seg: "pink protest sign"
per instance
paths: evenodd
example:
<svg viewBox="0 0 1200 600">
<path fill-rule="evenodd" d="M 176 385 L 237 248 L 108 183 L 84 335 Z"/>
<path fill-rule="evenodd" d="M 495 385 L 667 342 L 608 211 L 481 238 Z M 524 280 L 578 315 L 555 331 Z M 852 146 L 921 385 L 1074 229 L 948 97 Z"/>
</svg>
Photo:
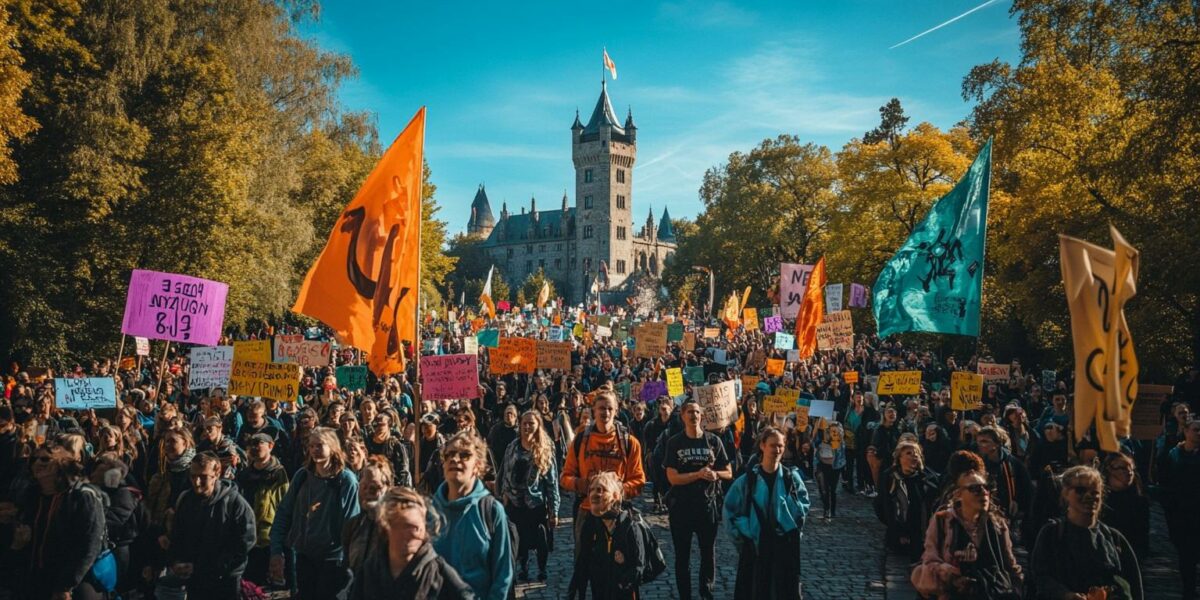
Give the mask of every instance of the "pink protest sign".
<svg viewBox="0 0 1200 600">
<path fill-rule="evenodd" d="M 769 316 L 764 319 L 763 330 L 766 333 L 780 332 L 783 328 L 783 320 L 781 316 Z"/>
<path fill-rule="evenodd" d="M 142 337 L 203 345 L 216 345 L 220 340 L 228 288 L 227 284 L 184 275 L 134 269 L 131 276 L 121 333 Z"/>
<path fill-rule="evenodd" d="M 421 356 L 420 361 L 422 388 L 422 399 L 429 400 L 454 399 L 472 399 L 478 397 L 478 356 L 473 354 L 458 354 L 454 355 L 435 355 Z"/>
</svg>

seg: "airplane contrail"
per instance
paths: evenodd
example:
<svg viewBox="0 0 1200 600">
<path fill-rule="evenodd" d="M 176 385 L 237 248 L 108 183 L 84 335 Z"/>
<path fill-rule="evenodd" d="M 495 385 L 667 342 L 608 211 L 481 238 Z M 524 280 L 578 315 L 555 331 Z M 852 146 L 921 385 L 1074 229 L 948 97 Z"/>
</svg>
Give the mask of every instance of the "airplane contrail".
<svg viewBox="0 0 1200 600">
<path fill-rule="evenodd" d="M 999 1 L 1000 0 L 987 0 L 987 1 L 955 17 L 899 43 L 890 47 L 889 50 L 899 47 L 953 23 L 975 12 Z"/>
</svg>

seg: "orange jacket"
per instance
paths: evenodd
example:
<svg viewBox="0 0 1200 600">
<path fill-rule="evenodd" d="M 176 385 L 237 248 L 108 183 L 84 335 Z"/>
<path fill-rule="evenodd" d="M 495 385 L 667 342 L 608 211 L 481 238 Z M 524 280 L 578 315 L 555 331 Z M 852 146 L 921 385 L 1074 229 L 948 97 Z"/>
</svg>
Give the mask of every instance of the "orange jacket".
<svg viewBox="0 0 1200 600">
<path fill-rule="evenodd" d="M 561 487 L 568 491 L 583 494 L 582 508 L 586 510 L 590 509 L 590 503 L 586 495 L 588 482 L 593 474 L 606 471 L 614 472 L 623 480 L 625 499 L 632 499 L 640 494 L 646 480 L 642 464 L 642 451 L 638 439 L 631 434 L 625 434 L 618 436 L 615 430 L 607 433 L 601 433 L 592 429 L 579 434 L 567 450 L 566 460 L 560 480 Z M 628 442 L 627 449 L 619 447 L 618 437 Z M 582 445 L 586 440 L 586 448 Z"/>
</svg>

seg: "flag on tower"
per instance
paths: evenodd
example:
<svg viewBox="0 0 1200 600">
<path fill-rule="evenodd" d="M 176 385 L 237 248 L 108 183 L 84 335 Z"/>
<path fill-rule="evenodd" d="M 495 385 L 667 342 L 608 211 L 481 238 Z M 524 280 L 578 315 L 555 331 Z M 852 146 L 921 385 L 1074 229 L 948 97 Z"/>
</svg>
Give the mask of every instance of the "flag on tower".
<svg viewBox="0 0 1200 600">
<path fill-rule="evenodd" d="M 615 64 L 610 57 L 605 48 L 603 51 L 603 58 L 604 68 L 608 70 L 615 81 L 617 78 L 617 72 Z"/>
</svg>

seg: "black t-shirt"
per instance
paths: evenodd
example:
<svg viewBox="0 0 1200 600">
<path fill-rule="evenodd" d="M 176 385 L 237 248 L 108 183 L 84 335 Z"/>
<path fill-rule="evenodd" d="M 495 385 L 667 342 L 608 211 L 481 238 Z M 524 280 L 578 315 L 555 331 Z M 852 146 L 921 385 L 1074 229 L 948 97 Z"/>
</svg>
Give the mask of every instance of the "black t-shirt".
<svg viewBox="0 0 1200 600">
<path fill-rule="evenodd" d="M 685 431 L 671 437 L 667 442 L 663 468 L 674 468 L 680 474 L 684 474 L 697 472 L 708 466 L 717 472 L 729 467 L 729 461 L 723 445 L 715 435 L 705 432 L 701 438 L 690 438 Z M 699 505 L 707 503 L 707 496 L 718 493 L 720 487 L 718 481 L 711 482 L 701 479 L 682 486 L 672 486 L 671 491 L 676 501 L 693 502 Z"/>
</svg>

